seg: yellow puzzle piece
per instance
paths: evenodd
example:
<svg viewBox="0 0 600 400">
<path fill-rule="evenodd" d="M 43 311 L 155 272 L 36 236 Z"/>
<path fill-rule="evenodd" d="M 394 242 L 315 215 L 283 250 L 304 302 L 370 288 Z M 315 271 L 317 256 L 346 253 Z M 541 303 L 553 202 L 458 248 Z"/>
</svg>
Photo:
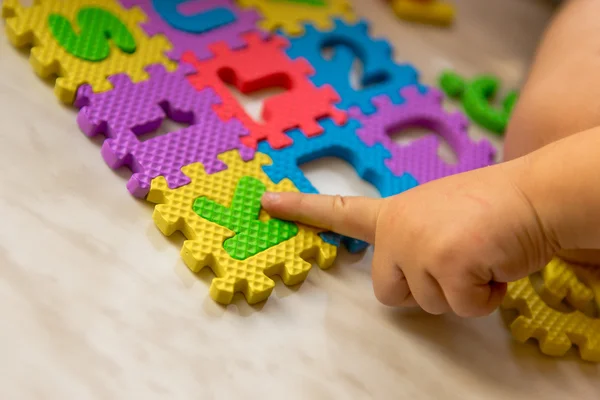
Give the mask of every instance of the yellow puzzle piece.
<svg viewBox="0 0 600 400">
<path fill-rule="evenodd" d="M 579 279 L 585 272 L 584 268 L 572 266 L 559 258 L 554 258 L 546 267 L 542 272 L 544 284 L 540 294 L 544 301 L 553 307 L 557 307 L 564 301 L 579 311 L 585 312 L 589 308 L 590 304 L 595 298 L 594 291 Z"/>
<path fill-rule="evenodd" d="M 455 16 L 455 10 L 452 4 L 439 0 L 393 0 L 392 6 L 397 16 L 400 18 L 411 21 L 436 25 L 449 25 L 453 23 Z"/>
<path fill-rule="evenodd" d="M 245 260 L 234 259 L 223 249 L 223 241 L 234 236 L 231 230 L 200 217 L 192 208 L 197 198 L 205 196 L 215 202 L 227 207 L 231 204 L 236 186 L 242 177 L 250 176 L 257 179 L 265 185 L 268 192 L 298 191 L 291 181 L 285 179 L 275 185 L 262 170 L 262 166 L 271 164 L 271 160 L 266 154 L 256 153 L 254 159 L 248 162 L 242 160 L 237 150 L 232 150 L 217 157 L 227 165 L 227 170 L 208 175 L 200 163 L 191 164 L 182 168 L 182 172 L 191 179 L 191 183 L 176 189 L 170 189 L 164 177 L 154 178 L 147 200 L 156 204 L 153 216 L 154 221 L 163 234 L 169 236 L 176 231 L 181 231 L 188 240 L 184 243 L 181 253 L 184 262 L 194 273 L 206 266 L 210 266 L 216 276 L 210 287 L 210 295 L 217 303 L 230 304 L 236 292 L 243 292 L 249 304 L 260 303 L 269 297 L 274 287 L 274 283 L 270 276 L 279 275 L 287 286 L 298 284 L 305 280 L 312 265 L 305 260 L 316 259 L 318 265 L 323 269 L 329 268 L 333 263 L 337 254 L 337 248 L 323 241 L 319 235 L 321 231 L 302 225 L 298 225 L 298 232 L 295 236 Z M 261 209 L 260 221 L 267 221 L 270 217 Z"/>
<path fill-rule="evenodd" d="M 348 0 L 323 0 L 321 5 L 317 0 L 312 5 L 310 1 L 276 0 L 237 0 L 240 5 L 246 7 L 256 7 L 262 15 L 261 27 L 268 31 L 275 31 L 280 29 L 286 34 L 292 36 L 297 36 L 304 33 L 304 29 L 303 24 L 310 23 L 320 30 L 329 30 L 333 28 L 333 19 L 338 18 L 348 22 L 354 22 L 356 17 Z"/>
<path fill-rule="evenodd" d="M 600 319 L 589 316 L 578 310 L 571 312 L 561 312 L 547 304 L 535 289 L 530 278 L 528 277 L 508 285 L 508 291 L 502 307 L 506 309 L 513 309 L 518 311 L 520 315 L 512 322 L 510 328 L 513 335 L 517 340 L 523 343 L 529 339 L 534 338 L 538 340 L 542 352 L 547 355 L 554 356 L 563 356 L 573 345 L 577 345 L 580 355 L 583 360 L 594 362 L 600 362 Z M 561 269 L 568 264 L 554 260 L 550 267 L 556 270 Z M 570 290 L 578 290 L 581 286 L 571 284 Z M 568 296 L 568 291 L 562 289 L 561 295 Z M 545 288 L 541 291 L 549 293 L 552 289 Z M 578 295 L 569 295 L 573 298 L 578 298 Z M 553 275 L 554 271 L 547 275 Z M 572 279 L 573 275 L 567 278 Z"/>
<path fill-rule="evenodd" d="M 165 52 L 171 49 L 171 45 L 166 38 L 157 35 L 149 38 L 140 27 L 140 23 L 145 22 L 146 16 L 139 8 L 125 10 L 114 0 L 35 0 L 32 7 L 23 7 L 18 0 L 4 0 L 2 7 L 2 15 L 6 20 L 6 32 L 11 43 L 18 48 L 32 46 L 30 57 L 30 61 L 36 73 L 44 79 L 56 75 L 55 94 L 63 103 L 72 104 L 79 86 L 86 83 L 90 84 L 94 92 L 103 92 L 113 88 L 106 78 L 111 75 L 122 73 L 128 74 L 135 83 L 150 78 L 144 68 L 149 65 L 159 63 L 165 65 L 168 71 L 173 71 L 177 65 L 165 56 Z"/>
</svg>

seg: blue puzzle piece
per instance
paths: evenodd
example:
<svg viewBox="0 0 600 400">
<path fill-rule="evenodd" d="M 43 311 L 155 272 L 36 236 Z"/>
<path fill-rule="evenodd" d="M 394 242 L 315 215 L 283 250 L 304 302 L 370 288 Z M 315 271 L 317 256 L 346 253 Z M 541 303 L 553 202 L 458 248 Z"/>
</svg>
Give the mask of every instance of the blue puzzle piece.
<svg viewBox="0 0 600 400">
<path fill-rule="evenodd" d="M 306 33 L 302 36 L 289 38 L 290 46 L 286 52 L 291 59 L 306 58 L 315 69 L 315 74 L 310 78 L 316 86 L 331 84 L 341 97 L 341 102 L 337 105 L 340 109 L 347 110 L 353 106 L 357 106 L 367 115 L 374 113 L 376 109 L 371 101 L 375 96 L 386 95 L 396 104 L 401 104 L 403 100 L 399 93 L 401 88 L 411 85 L 419 85 L 419 75 L 415 68 L 407 64 L 399 65 L 394 60 L 392 48 L 386 40 L 374 39 L 369 36 L 369 27 L 366 21 L 361 21 L 352 26 L 343 21 L 336 18 L 334 28 L 330 31 L 320 32 L 311 25 L 305 25 Z M 361 81 L 362 89 L 353 88 L 349 78 L 355 58 L 360 59 L 363 65 L 363 73 Z M 325 59 L 322 52 L 327 48 L 333 48 L 334 52 L 330 60 Z M 423 86 L 418 87 L 424 91 Z"/>
<path fill-rule="evenodd" d="M 324 130 L 322 134 L 308 139 L 300 130 L 294 130 L 287 133 L 293 141 L 293 145 L 276 151 L 266 142 L 261 142 L 258 147 L 258 151 L 269 155 L 274 162 L 270 165 L 262 167 L 265 172 L 273 182 L 277 183 L 288 177 L 302 193 L 319 193 L 306 177 L 300 168 L 302 164 L 325 157 L 336 157 L 344 160 L 353 166 L 359 176 L 376 187 L 382 197 L 388 197 L 400 193 L 417 186 L 417 181 L 409 174 L 398 176 L 394 175 L 385 165 L 385 160 L 390 158 L 390 152 L 379 144 L 370 147 L 360 140 L 355 131 L 361 127 L 358 121 L 350 119 L 346 125 L 338 126 L 330 118 L 319 121 Z M 340 238 L 339 235 L 328 233 L 321 236 L 327 242 L 339 246 L 341 241 L 350 252 L 358 252 L 364 250 L 368 245 L 364 242 L 349 238 Z"/>
</svg>

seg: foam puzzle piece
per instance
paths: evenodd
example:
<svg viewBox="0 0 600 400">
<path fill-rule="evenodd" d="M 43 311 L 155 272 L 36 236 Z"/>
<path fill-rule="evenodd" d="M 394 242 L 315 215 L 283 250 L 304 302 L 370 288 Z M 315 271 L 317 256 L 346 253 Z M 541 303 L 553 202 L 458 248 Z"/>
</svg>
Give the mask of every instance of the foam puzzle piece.
<svg viewBox="0 0 600 400">
<path fill-rule="evenodd" d="M 243 261 L 232 258 L 223 248 L 223 242 L 235 234 L 231 230 L 202 218 L 193 209 L 193 204 L 199 197 L 206 197 L 215 202 L 227 206 L 231 203 L 236 186 L 243 177 L 252 177 L 261 181 L 269 192 L 298 191 L 289 180 L 284 180 L 278 184 L 271 182 L 262 170 L 263 166 L 271 163 L 270 157 L 258 152 L 254 159 L 248 162 L 244 162 L 237 151 L 233 150 L 219 155 L 219 159 L 226 164 L 228 168 L 220 172 L 208 175 L 200 163 L 189 164 L 181 169 L 190 179 L 192 183 L 175 189 L 170 189 L 164 178 L 160 177 L 153 180 L 147 200 L 157 204 L 153 216 L 154 221 L 163 234 L 169 236 L 176 231 L 181 231 L 187 239 L 184 243 L 181 253 L 184 262 L 194 273 L 208 265 L 216 275 L 210 286 L 210 295 L 217 303 L 230 304 L 235 293 L 242 292 L 251 305 L 267 300 L 274 288 L 273 275 L 280 275 L 285 285 L 297 285 L 305 280 L 312 266 L 307 260 L 315 259 L 320 268 L 326 269 L 332 266 L 337 254 L 337 248 L 324 242 L 319 236 L 320 231 L 303 225 L 298 224 L 298 232 L 294 237 L 266 250 Z M 260 217 L 260 221 L 267 221 L 269 217 L 263 210 Z"/>
<path fill-rule="evenodd" d="M 399 90 L 399 94 L 405 101 L 397 106 L 386 96 L 376 97 L 373 101 L 377 109 L 377 114 L 365 115 L 357 108 L 352 108 L 349 112 L 350 116 L 360 121 L 362 126 L 357 132 L 359 137 L 369 146 L 380 143 L 391 152 L 391 158 L 385 160 L 385 164 L 395 175 L 410 174 L 421 184 L 447 176 L 491 165 L 494 161 L 496 152 L 492 144 L 486 140 L 475 142 L 470 139 L 468 133 L 469 120 L 461 113 L 447 113 L 442 106 L 443 93 L 432 88 L 423 94 L 416 85 Z M 389 135 L 396 131 L 415 126 L 430 129 L 446 140 L 457 156 L 458 162 L 450 165 L 438 156 L 440 141 L 436 135 L 428 135 L 405 145 L 395 143 Z"/>
<path fill-rule="evenodd" d="M 209 87 L 216 91 L 223 103 L 215 108 L 221 118 L 226 121 L 232 118 L 239 119 L 250 131 L 250 135 L 242 138 L 242 142 L 249 147 L 256 148 L 258 142 L 266 139 L 275 149 L 289 146 L 291 142 L 284 132 L 291 129 L 300 128 L 308 138 L 321 134 L 322 130 L 317 121 L 323 118 L 332 117 L 339 125 L 346 122 L 347 115 L 333 106 L 340 98 L 330 86 L 317 87 L 307 78 L 314 70 L 305 60 L 292 61 L 286 55 L 284 49 L 288 44 L 287 40 L 280 36 L 274 36 L 264 41 L 256 32 L 243 35 L 248 47 L 231 51 L 224 42 L 212 45 L 211 50 L 216 54 L 214 58 L 202 61 L 195 58 L 191 52 L 184 54 L 183 61 L 192 64 L 198 72 L 190 77 L 190 81 L 195 88 L 199 90 Z M 244 94 L 272 87 L 282 87 L 287 90 L 264 101 L 262 112 L 263 122 L 257 122 L 252 119 L 227 87 L 226 82 L 232 84 Z"/>
<path fill-rule="evenodd" d="M 532 338 L 537 339 L 542 353 L 551 356 L 564 356 L 575 344 L 578 348 L 580 356 L 583 360 L 593 362 L 600 362 L 600 319 L 591 317 L 578 310 L 569 313 L 556 310 L 546 303 L 533 286 L 531 279 L 528 277 L 509 284 L 507 294 L 501 308 L 508 310 L 518 310 L 519 316 L 510 324 L 510 329 L 516 340 L 523 343 Z"/>
<path fill-rule="evenodd" d="M 583 273 L 583 267 L 577 267 L 569 264 L 558 258 L 555 258 L 543 269 L 542 274 L 544 284 L 541 290 L 540 295 L 544 301 L 554 308 L 558 307 L 562 302 L 566 300 L 568 304 L 578 310 L 585 312 L 591 302 L 595 300 L 594 292 L 585 283 L 580 280 L 578 270 L 580 269 Z M 600 302 L 600 297 L 596 300 Z"/>
<path fill-rule="evenodd" d="M 337 106 L 344 111 L 354 106 L 360 107 L 364 114 L 373 114 L 377 110 L 372 103 L 373 98 L 380 95 L 387 95 L 396 104 L 401 103 L 402 99 L 399 95 L 398 90 L 408 85 L 418 85 L 419 75 L 413 66 L 406 64 L 397 64 L 394 60 L 392 48 L 386 40 L 370 38 L 368 22 L 362 20 L 354 24 L 350 24 L 338 19 L 332 29 L 320 31 L 311 25 L 306 25 L 306 32 L 303 36 L 290 39 L 290 47 L 286 50 L 291 59 L 307 59 L 317 72 L 310 77 L 316 86 L 331 85 L 342 99 Z M 360 83 L 362 87 L 358 88 L 353 87 L 350 77 L 354 62 L 357 57 L 362 62 L 363 68 Z M 327 48 L 333 48 L 334 52 L 331 59 L 326 59 L 322 51 Z"/>
<path fill-rule="evenodd" d="M 410 21 L 435 25 L 445 26 L 450 25 L 454 22 L 455 16 L 455 10 L 453 5 L 445 1 L 437 0 L 431 0 L 427 1 L 419 0 L 392 0 L 392 7 L 395 13 L 399 18 Z"/>
<path fill-rule="evenodd" d="M 257 8 L 264 18 L 259 25 L 264 29 L 273 32 L 280 30 L 287 36 L 297 36 L 302 35 L 305 31 L 304 23 L 307 23 L 320 29 L 326 30 L 332 28 L 332 19 L 337 18 L 352 22 L 356 20 L 356 16 L 349 1 L 345 0 L 301 1 L 280 0 L 276 1 L 272 0 L 237 0 L 241 6 Z"/>
<path fill-rule="evenodd" d="M 162 35 L 166 36 L 172 44 L 173 48 L 167 55 L 174 60 L 180 60 L 184 51 L 192 51 L 197 58 L 203 60 L 213 56 L 208 46 L 214 42 L 225 41 L 231 49 L 237 49 L 246 46 L 241 35 L 253 31 L 259 32 L 256 26 L 261 16 L 254 10 L 244 10 L 237 6 L 233 0 L 204 0 L 200 2 L 194 2 L 187 0 L 120 0 L 123 5 L 128 8 L 139 6 L 147 16 L 148 21 L 141 26 L 149 36 Z M 179 10 L 185 6 L 190 7 L 195 6 L 192 13 L 183 13 Z M 170 6 L 166 10 L 165 5 Z"/>
<path fill-rule="evenodd" d="M 469 82 L 465 79 L 454 72 L 447 71 L 442 73 L 439 79 L 440 88 L 450 97 L 460 100 L 465 111 L 470 118 L 477 124 L 493 133 L 500 135 L 504 134 L 514 107 L 518 99 L 518 91 L 513 91 L 509 92 L 502 102 L 501 108 L 497 109 L 489 103 L 495 96 L 500 87 L 500 80 L 496 77 L 489 75 L 481 75 L 476 77 Z"/>
<path fill-rule="evenodd" d="M 377 189 L 382 197 L 386 197 L 401 193 L 418 185 L 417 181 L 409 174 L 394 175 L 385 165 L 384 161 L 390 157 L 390 153 L 383 146 L 376 144 L 370 147 L 364 144 L 355 133 L 361 127 L 357 121 L 351 120 L 344 126 L 339 126 L 329 119 L 321 122 L 324 133 L 320 136 L 308 139 L 298 131 L 292 131 L 287 133 L 294 142 L 293 146 L 278 150 L 273 148 L 266 143 L 260 143 L 258 148 L 259 152 L 269 155 L 274 163 L 264 167 L 265 172 L 273 182 L 279 182 L 289 178 L 302 193 L 319 193 L 306 177 L 300 168 L 302 164 L 324 157 L 337 157 L 351 164 L 361 178 L 370 183 Z M 367 245 L 358 241 L 344 242 L 350 252 L 362 251 Z M 328 239 L 329 243 L 336 243 L 334 238 Z"/>
<path fill-rule="evenodd" d="M 200 217 L 234 231 L 237 235 L 224 241 L 224 248 L 231 257 L 238 260 L 244 260 L 295 236 L 298 232 L 298 227 L 293 223 L 276 219 L 271 219 L 266 222 L 258 220 L 261 208 L 261 196 L 266 192 L 266 186 L 259 180 L 247 176 L 241 178 L 235 190 L 230 209 L 205 197 L 197 198 L 192 208 Z"/>
<path fill-rule="evenodd" d="M 162 65 L 154 65 L 146 68 L 151 79 L 134 84 L 127 75 L 119 74 L 109 78 L 115 89 L 108 92 L 93 93 L 91 87 L 84 85 L 79 89 L 75 106 L 80 108 L 77 120 L 82 131 L 89 136 L 104 134 L 107 138 L 102 145 L 102 155 L 107 164 L 114 169 L 126 165 L 134 172 L 126 186 L 135 197 L 143 198 L 147 193 L 152 179 L 160 175 L 164 176 L 172 189 L 190 183 L 189 178 L 180 171 L 182 166 L 195 162 L 202 162 L 208 174 L 224 170 L 225 166 L 217 157 L 219 153 L 237 148 L 246 161 L 254 156 L 254 150 L 242 145 L 239 139 L 250 133 L 237 119 L 233 118 L 224 123 L 213 110 L 213 106 L 220 104 L 220 100 L 213 90 L 209 88 L 198 91 L 189 84 L 187 75 L 194 70 L 189 66 L 183 65 L 176 71 L 168 73 Z M 177 122 L 191 124 L 188 127 L 143 141 L 139 137 L 159 128 L 167 117 Z"/>
<path fill-rule="evenodd" d="M 58 76 L 55 83 L 55 93 L 59 100 L 67 104 L 72 104 L 78 87 L 83 84 L 89 84 L 94 92 L 103 92 L 113 89 L 107 77 L 118 73 L 127 74 L 135 83 L 148 79 L 145 67 L 152 64 L 162 64 L 170 71 L 176 70 L 177 64 L 167 58 L 164 53 L 172 47 L 164 37 L 158 36 L 149 38 L 137 24 L 144 22 L 145 17 L 140 10 L 125 10 L 114 0 L 36 0 L 32 7 L 24 7 L 16 0 L 4 0 L 2 7 L 2 15 L 6 20 L 6 33 L 14 47 L 21 48 L 31 45 L 30 61 L 37 75 L 45 79 L 54 75 Z M 127 34 L 121 30 L 115 47 L 107 42 L 115 40 L 106 37 L 105 32 L 115 32 L 115 20 L 127 28 Z M 100 19 L 105 25 L 100 25 L 95 21 L 79 27 L 77 22 L 85 21 L 92 15 L 98 15 L 98 9 L 112 17 Z M 131 52 L 132 48 L 128 40 L 122 41 L 130 35 L 135 41 L 135 51 Z M 94 56 L 93 60 L 86 59 L 86 54 Z M 62 47 L 66 42 L 75 45 Z M 51 20 L 54 27 L 54 32 L 51 27 Z M 105 52 L 110 45 L 110 52 Z"/>
</svg>

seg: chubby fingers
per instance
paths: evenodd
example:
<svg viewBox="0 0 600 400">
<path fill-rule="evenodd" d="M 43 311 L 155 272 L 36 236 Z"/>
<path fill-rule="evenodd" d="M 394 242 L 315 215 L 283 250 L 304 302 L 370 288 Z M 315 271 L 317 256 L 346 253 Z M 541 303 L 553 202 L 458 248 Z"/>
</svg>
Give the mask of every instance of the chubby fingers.
<svg viewBox="0 0 600 400">
<path fill-rule="evenodd" d="M 322 229 L 326 229 L 339 234 L 355 238 L 373 244 L 375 239 L 377 223 L 383 200 L 363 197 L 349 197 L 299 193 L 295 192 L 284 192 L 282 193 L 265 193 L 262 199 L 262 206 L 273 217 L 287 220 L 296 221 Z"/>
</svg>

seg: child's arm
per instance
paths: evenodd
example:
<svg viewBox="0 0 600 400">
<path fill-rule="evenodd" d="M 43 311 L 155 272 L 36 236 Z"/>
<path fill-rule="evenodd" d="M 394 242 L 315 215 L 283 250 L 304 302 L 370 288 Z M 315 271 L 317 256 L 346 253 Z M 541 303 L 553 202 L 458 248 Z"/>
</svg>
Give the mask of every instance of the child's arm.
<svg viewBox="0 0 600 400">
<path fill-rule="evenodd" d="M 600 13 L 600 2 L 596 0 L 564 0 L 559 11 L 547 29 L 536 52 L 534 62 L 521 93 L 507 130 L 505 145 L 505 159 L 511 159 L 528 153 L 559 139 L 600 125 L 600 25 L 597 20 Z"/>
<path fill-rule="evenodd" d="M 569 0 L 548 30 L 538 52 L 534 66 L 513 115 L 506 137 L 505 163 L 431 182 L 394 197 L 382 200 L 295 194 L 289 193 L 264 197 L 264 207 L 274 216 L 303 222 L 367 241 L 375 245 L 372 274 L 375 293 L 380 301 L 391 306 L 419 305 L 427 311 L 436 314 L 452 311 L 462 316 L 478 316 L 490 313 L 499 305 L 505 293 L 507 282 L 518 280 L 540 269 L 557 253 L 573 260 L 600 264 L 600 130 L 600 61 L 600 26 L 597 22 L 600 6 L 598 0 Z"/>
</svg>

